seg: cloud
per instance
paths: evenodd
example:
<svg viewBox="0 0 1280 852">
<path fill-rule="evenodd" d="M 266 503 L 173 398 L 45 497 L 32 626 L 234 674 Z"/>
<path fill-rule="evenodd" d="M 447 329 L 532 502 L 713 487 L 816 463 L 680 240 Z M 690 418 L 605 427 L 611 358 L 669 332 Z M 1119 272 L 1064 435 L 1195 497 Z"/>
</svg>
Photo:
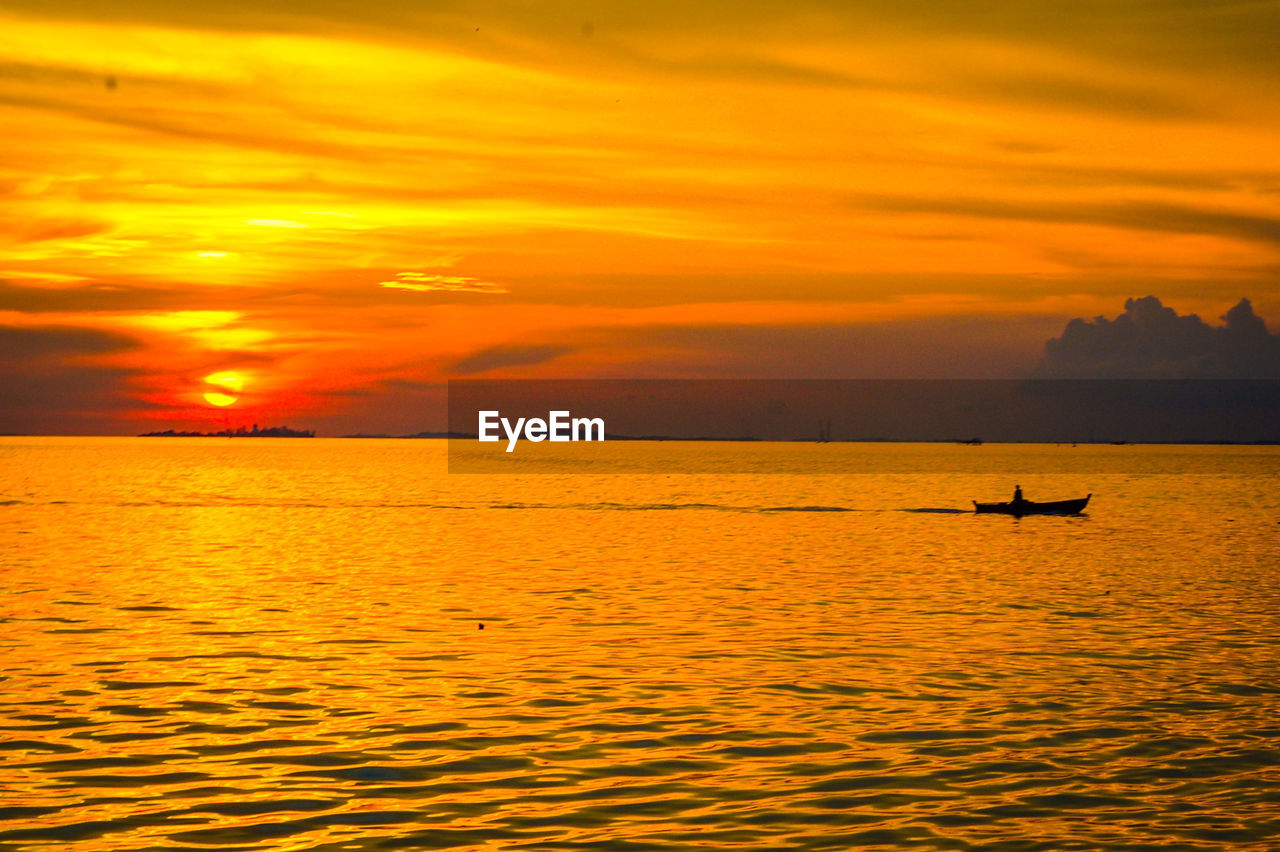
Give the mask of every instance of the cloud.
<svg viewBox="0 0 1280 852">
<path fill-rule="evenodd" d="M 501 294 L 509 292 L 507 288 L 501 285 L 465 276 L 452 276 L 432 275 L 416 272 L 398 272 L 393 281 L 380 281 L 379 286 L 386 288 L 425 292 L 435 291 Z"/>
<path fill-rule="evenodd" d="M 1222 317 L 1225 325 L 1211 326 L 1195 314 L 1181 315 L 1154 296 L 1126 300 L 1124 313 L 1112 321 L 1100 316 L 1091 321 L 1072 319 L 1059 337 L 1046 342 L 1044 355 L 1034 374 L 1041 378 L 1280 379 L 1280 335 L 1271 335 L 1262 319 L 1254 314 L 1250 300 L 1242 299 Z"/>
<path fill-rule="evenodd" d="M 854 197 L 856 205 L 873 210 L 902 213 L 931 213 L 976 218 L 1109 226 L 1129 229 L 1222 236 L 1280 246 L 1280 218 L 1178 204 L 1151 202 L 1080 203 L 1007 201 L 970 197 L 932 198 L 865 194 Z"/>
<path fill-rule="evenodd" d="M 1200 118 L 1209 114 L 1208 109 L 1189 100 L 1185 93 L 1167 93 L 1155 89 L 1127 86 L 1115 81 L 1098 82 L 1062 75 L 1038 74 L 989 74 L 971 74 L 971 81 L 960 80 L 959 88 L 994 100 L 1034 107 L 1045 107 L 1156 120 Z"/>
<path fill-rule="evenodd" d="M 595 345 L 616 347 L 618 357 L 634 352 L 643 374 L 688 378 L 733 377 L 737 378 L 942 379 L 1012 378 L 1023 374 L 1036 358 L 1036 351 L 1051 327 L 1043 317 L 941 316 L 873 322 L 832 322 L 697 326 L 653 325 L 601 334 Z"/>
<path fill-rule="evenodd" d="M 79 286 L 24 286 L 16 281 L 37 280 L 37 274 L 15 272 L 3 273 L 9 280 L 0 277 L 0 311 L 16 311 L 25 313 L 114 312 L 180 310 L 193 304 L 221 306 L 247 301 L 250 295 L 265 295 L 283 298 L 291 294 L 273 290 L 249 292 L 249 288 L 201 287 L 189 285 L 183 288 L 92 282 Z M 47 278 L 50 283 L 64 283 Z"/>
<path fill-rule="evenodd" d="M 76 218 L 45 218 L 32 221 L 9 221 L 0 223 L 0 232 L 11 242 L 17 244 L 26 244 L 93 236 L 109 232 L 112 227 L 105 222 Z"/>
<path fill-rule="evenodd" d="M 6 372 L 23 369 L 26 365 L 37 365 L 51 358 L 56 359 L 87 355 L 98 355 L 123 351 L 137 347 L 138 341 L 126 335 L 107 331 L 67 326 L 45 325 L 26 327 L 0 327 L 0 363 Z"/>
<path fill-rule="evenodd" d="M 140 405 L 130 394 L 129 383 L 137 371 L 126 368 L 84 363 L 83 359 L 134 349 L 139 343 L 127 335 L 90 329 L 51 325 L 30 327 L 0 327 L 0 433 L 59 433 L 121 431 L 114 418 Z"/>
<path fill-rule="evenodd" d="M 457 375 L 472 375 L 500 368 L 541 364 L 552 360 L 572 350 L 572 347 L 557 345 L 503 345 L 485 349 L 457 361 L 451 368 L 451 372 Z"/>
</svg>

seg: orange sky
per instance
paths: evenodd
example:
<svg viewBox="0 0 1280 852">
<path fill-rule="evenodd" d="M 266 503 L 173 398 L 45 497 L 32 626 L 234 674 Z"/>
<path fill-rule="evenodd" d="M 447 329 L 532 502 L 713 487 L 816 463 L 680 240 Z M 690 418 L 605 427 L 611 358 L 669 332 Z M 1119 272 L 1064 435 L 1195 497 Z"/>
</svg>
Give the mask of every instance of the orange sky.
<svg viewBox="0 0 1280 852">
<path fill-rule="evenodd" d="M 136 2 L 9 0 L 0 22 L 0 362 L 9 375 L 0 431 L 121 432 L 253 421 L 315 426 L 325 433 L 430 429 L 426 414 L 449 376 L 1013 376 L 1026 374 L 1068 318 L 1119 313 L 1127 297 L 1152 294 L 1212 322 L 1243 295 L 1264 318 L 1280 319 L 1280 52 L 1277 4 L 1067 3 L 969 3 L 538 3 Z M 232 390 L 235 404 L 212 405 L 207 394 Z"/>
</svg>

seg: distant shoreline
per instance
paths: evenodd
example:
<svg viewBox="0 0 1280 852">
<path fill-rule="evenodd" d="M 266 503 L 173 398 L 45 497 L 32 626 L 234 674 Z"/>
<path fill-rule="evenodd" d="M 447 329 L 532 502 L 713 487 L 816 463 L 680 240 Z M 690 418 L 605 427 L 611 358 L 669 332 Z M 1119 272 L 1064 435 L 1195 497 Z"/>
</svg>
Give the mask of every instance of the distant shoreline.
<svg viewBox="0 0 1280 852">
<path fill-rule="evenodd" d="M 294 438 L 313 438 L 316 434 L 314 430 L 296 430 L 286 426 L 272 427 L 261 429 L 256 424 L 250 429 L 240 427 L 236 429 L 226 429 L 215 432 L 203 432 L 167 430 L 140 434 L 136 437 L 224 437 L 277 438 L 281 437 Z"/>
</svg>

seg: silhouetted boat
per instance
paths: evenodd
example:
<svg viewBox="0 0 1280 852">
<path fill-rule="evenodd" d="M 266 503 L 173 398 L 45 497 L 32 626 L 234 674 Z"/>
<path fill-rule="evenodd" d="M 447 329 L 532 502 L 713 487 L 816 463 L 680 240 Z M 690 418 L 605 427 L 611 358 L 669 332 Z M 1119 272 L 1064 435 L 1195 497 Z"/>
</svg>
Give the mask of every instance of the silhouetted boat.
<svg viewBox="0 0 1280 852">
<path fill-rule="evenodd" d="M 1038 502 L 1022 500 L 997 503 L 979 503 L 973 500 L 975 513 L 1000 513 L 1018 516 L 1033 514 L 1076 514 L 1082 512 L 1088 503 L 1092 495 L 1090 494 L 1083 498 L 1069 500 L 1046 502 Z"/>
</svg>

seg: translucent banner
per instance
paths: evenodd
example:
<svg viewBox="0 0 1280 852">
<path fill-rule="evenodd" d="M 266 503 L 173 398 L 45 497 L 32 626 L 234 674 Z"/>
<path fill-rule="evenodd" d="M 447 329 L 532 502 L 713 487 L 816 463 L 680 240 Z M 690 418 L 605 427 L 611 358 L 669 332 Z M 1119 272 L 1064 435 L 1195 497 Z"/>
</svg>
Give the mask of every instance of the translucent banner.
<svg viewBox="0 0 1280 852">
<path fill-rule="evenodd" d="M 1280 381 L 1044 380 L 1027 381 L 885 380 L 467 380 L 449 382 L 449 470 L 458 473 L 741 473 L 794 472 L 797 463 L 811 473 L 904 472 L 981 469 L 981 448 L 1004 444 L 1044 444 L 1071 449 L 1182 444 L 1274 444 L 1280 441 Z M 1111 470 L 1149 469 L 1153 453 L 1110 451 L 1063 456 L 1063 465 L 1079 464 L 1084 457 Z M 849 446 L 906 443 L 947 445 L 947 452 L 905 454 Z"/>
</svg>

